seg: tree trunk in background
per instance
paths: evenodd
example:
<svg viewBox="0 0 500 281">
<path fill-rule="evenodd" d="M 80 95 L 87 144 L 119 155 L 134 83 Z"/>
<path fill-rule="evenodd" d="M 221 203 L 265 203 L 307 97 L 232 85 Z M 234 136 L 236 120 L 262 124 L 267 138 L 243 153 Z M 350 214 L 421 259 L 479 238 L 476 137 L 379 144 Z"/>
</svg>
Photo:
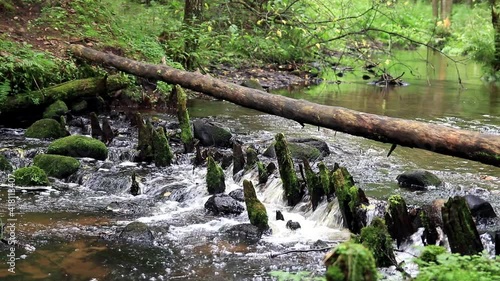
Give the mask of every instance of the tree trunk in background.
<svg viewBox="0 0 500 281">
<path fill-rule="evenodd" d="M 265 92 L 222 81 L 200 73 L 192 73 L 161 65 L 152 65 L 101 52 L 79 45 L 72 45 L 71 50 L 75 56 L 99 63 L 111 66 L 131 74 L 163 81 L 172 84 L 178 84 L 183 87 L 206 94 L 219 99 L 223 99 L 245 107 L 294 120 L 300 123 L 305 123 L 332 129 L 338 131 L 386 143 L 419 148 L 447 155 L 455 156 L 480 162 L 500 167 L 500 136 L 458 129 L 427 123 L 360 112 L 336 106 L 329 106 L 317 104 L 303 100 L 298 100 L 278 95 L 269 94 Z"/>
<path fill-rule="evenodd" d="M 492 62 L 492 67 L 495 72 L 499 70 L 500 70 L 500 27 L 499 16 L 498 7 L 496 3 L 496 0 L 490 0 L 491 10 L 492 23 L 494 30 L 494 47 L 495 49 L 494 54 L 494 58 Z"/>
<path fill-rule="evenodd" d="M 439 8 L 441 1 L 436 0 L 432 0 L 432 6 L 433 16 L 436 20 L 438 18 L 440 13 L 439 12 Z"/>
<path fill-rule="evenodd" d="M 193 28 L 197 25 L 202 22 L 203 18 L 202 17 L 204 0 L 185 0 L 184 18 L 184 22 L 186 29 L 184 41 L 185 63 L 184 65 L 187 70 L 192 69 L 196 62 L 196 58 L 195 53 L 198 46 L 197 41 L 198 39 L 197 32 L 194 32 Z"/>
</svg>

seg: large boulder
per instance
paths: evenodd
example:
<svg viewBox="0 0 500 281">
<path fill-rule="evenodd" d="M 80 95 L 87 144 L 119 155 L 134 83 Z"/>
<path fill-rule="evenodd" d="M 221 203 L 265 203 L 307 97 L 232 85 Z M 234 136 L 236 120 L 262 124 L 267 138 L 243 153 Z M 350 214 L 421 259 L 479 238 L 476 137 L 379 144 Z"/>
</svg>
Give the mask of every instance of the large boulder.
<svg viewBox="0 0 500 281">
<path fill-rule="evenodd" d="M 491 204 L 485 200 L 475 195 L 466 195 L 465 198 L 472 215 L 473 216 L 477 218 L 492 218 L 497 217 L 497 216 Z"/>
<path fill-rule="evenodd" d="M 51 139 L 55 139 L 63 137 L 67 135 L 66 131 L 60 123 L 53 119 L 48 118 L 46 119 L 41 119 L 35 122 L 29 127 L 26 129 L 25 136 L 29 138 L 35 138 L 44 139 L 48 138 Z"/>
<path fill-rule="evenodd" d="M 31 167 L 26 167 L 18 169 L 14 172 L 15 184 L 21 186 L 41 186 L 48 185 L 49 183 L 46 173 L 40 168 L 35 166 L 29 166 Z"/>
<path fill-rule="evenodd" d="M 40 154 L 35 156 L 33 164 L 38 167 L 45 171 L 48 176 L 59 178 L 64 178 L 72 174 L 78 170 L 80 163 L 77 159 L 67 156 L 47 154 Z"/>
<path fill-rule="evenodd" d="M 121 232 L 118 238 L 128 241 L 142 242 L 151 243 L 154 239 L 154 237 L 151 231 L 147 225 L 141 222 L 132 222 L 127 225 Z"/>
<path fill-rule="evenodd" d="M 206 146 L 231 147 L 231 142 L 232 134 L 227 130 L 217 125 L 206 120 L 195 120 L 193 123 L 194 133 L 194 137 L 200 140 L 201 145 Z"/>
<path fill-rule="evenodd" d="M 404 187 L 418 190 L 422 190 L 430 186 L 434 186 L 436 187 L 441 186 L 442 182 L 437 176 L 430 172 L 425 170 L 411 170 L 397 176 L 398 184 L 402 187 Z"/>
<path fill-rule="evenodd" d="M 43 118 L 49 118 L 57 120 L 59 120 L 61 116 L 65 115 L 68 111 L 69 110 L 65 102 L 60 100 L 57 100 L 46 108 L 43 114 Z"/>
<path fill-rule="evenodd" d="M 257 227 L 251 224 L 247 223 L 243 224 L 234 225 L 224 230 L 224 234 L 225 233 L 230 237 L 235 239 L 242 240 L 247 242 L 254 243 L 259 241 L 262 235 L 262 231 Z"/>
<path fill-rule="evenodd" d="M 55 141 L 50 144 L 47 150 L 47 154 L 55 154 L 76 157 L 88 157 L 93 158 L 99 160 L 104 160 L 107 158 L 108 150 L 105 144 L 98 140 L 83 136 L 77 135 L 74 135 L 62 138 Z"/>
<path fill-rule="evenodd" d="M 0 154 L 0 171 L 12 171 L 12 166 L 6 157 L 2 154 Z"/>
<path fill-rule="evenodd" d="M 243 206 L 240 203 L 230 196 L 226 194 L 217 194 L 210 197 L 205 204 L 205 209 L 214 214 L 215 215 L 237 215 L 241 214 L 244 210 Z"/>
</svg>

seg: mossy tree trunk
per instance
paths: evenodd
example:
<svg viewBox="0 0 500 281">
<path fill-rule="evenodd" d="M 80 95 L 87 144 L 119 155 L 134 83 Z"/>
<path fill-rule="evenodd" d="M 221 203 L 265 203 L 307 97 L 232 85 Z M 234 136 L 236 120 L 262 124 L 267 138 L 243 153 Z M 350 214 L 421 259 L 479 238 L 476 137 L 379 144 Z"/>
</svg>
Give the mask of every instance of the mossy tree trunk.
<svg viewBox="0 0 500 281">
<path fill-rule="evenodd" d="M 240 171 L 244 169 L 245 165 L 245 159 L 242 148 L 241 144 L 237 143 L 239 142 L 234 142 L 233 145 L 233 175 L 237 174 Z"/>
<path fill-rule="evenodd" d="M 399 247 L 403 241 L 404 241 L 414 233 L 414 231 L 408 212 L 406 204 L 403 198 L 399 195 L 394 195 L 388 198 L 388 209 L 385 214 L 385 219 L 389 232 L 393 239 L 397 240 L 397 246 Z"/>
<path fill-rule="evenodd" d="M 480 253 L 483 249 L 483 246 L 469 208 L 464 197 L 457 196 L 449 199 L 442 208 L 442 215 L 444 232 L 447 236 L 452 253 L 458 253 L 464 255 L 472 255 Z"/>
<path fill-rule="evenodd" d="M 500 5 L 498 5 L 496 0 L 490 0 L 491 9 L 491 13 L 492 23 L 494 31 L 494 58 L 492 62 L 492 67 L 494 71 L 496 71 L 500 70 L 500 22 L 499 20 L 500 14 L 498 10 L 500 9 Z"/>
<path fill-rule="evenodd" d="M 190 122 L 189 114 L 187 108 L 187 97 L 184 91 L 181 86 L 177 85 L 174 88 L 174 89 L 172 94 L 176 96 L 177 102 L 177 116 L 179 123 L 181 131 L 181 140 L 184 146 L 184 153 L 190 153 L 194 151 L 194 140 L 193 133 Z"/>
<path fill-rule="evenodd" d="M 302 200 L 303 193 L 302 189 L 297 177 L 295 170 L 294 164 L 285 137 L 282 133 L 278 133 L 275 137 L 276 142 L 274 146 L 278 163 L 279 170 L 282 181 L 283 187 L 285 193 L 285 197 L 289 206 L 294 206 Z"/>
<path fill-rule="evenodd" d="M 269 229 L 267 212 L 265 207 L 257 197 L 254 187 L 251 181 L 247 180 L 244 180 L 243 183 L 244 194 L 244 198 L 247 209 L 248 214 L 251 224 L 257 227 L 262 231 Z"/>
<path fill-rule="evenodd" d="M 184 15 L 184 23 L 186 28 L 186 32 L 184 34 L 184 41 L 185 63 L 184 65 L 186 69 L 193 69 L 196 63 L 196 53 L 198 45 L 197 41 L 198 41 L 197 31 L 195 30 L 197 25 L 199 25 L 203 20 L 203 10 L 204 0 L 185 0 Z"/>
<path fill-rule="evenodd" d="M 308 160 L 304 158 L 303 161 L 305 175 L 310 199 L 312 206 L 313 212 L 317 207 L 325 193 L 324 192 L 322 181 L 320 175 L 314 172 L 311 167 Z"/>
<path fill-rule="evenodd" d="M 207 189 L 209 194 L 214 194 L 223 193 L 225 190 L 225 177 L 224 172 L 221 166 L 209 155 L 207 158 L 207 172 L 206 179 Z"/>
<path fill-rule="evenodd" d="M 302 100 L 298 100 L 253 89 L 222 81 L 200 73 L 190 73 L 162 65 L 152 65 L 93 50 L 80 45 L 74 45 L 70 48 L 76 56 L 100 63 L 112 66 L 118 69 L 132 74 L 173 84 L 178 84 L 185 88 L 204 93 L 219 99 L 227 100 L 236 104 L 304 123 L 315 125 L 358 136 L 382 142 L 415 148 L 419 148 L 447 155 L 455 156 L 497 166 L 500 166 L 500 137 L 495 135 L 456 129 L 444 126 L 365 113 L 339 107 L 321 105 Z"/>
</svg>

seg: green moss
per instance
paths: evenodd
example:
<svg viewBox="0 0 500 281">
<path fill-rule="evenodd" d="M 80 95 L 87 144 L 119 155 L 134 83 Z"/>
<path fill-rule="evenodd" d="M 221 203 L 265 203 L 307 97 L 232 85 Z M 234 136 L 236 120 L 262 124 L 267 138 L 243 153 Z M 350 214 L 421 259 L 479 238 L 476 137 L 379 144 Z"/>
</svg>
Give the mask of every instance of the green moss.
<svg viewBox="0 0 500 281">
<path fill-rule="evenodd" d="M 89 157 L 94 158 L 98 160 L 104 160 L 107 158 L 108 150 L 105 144 L 98 140 L 83 136 L 77 135 L 73 135 L 66 137 L 62 138 L 55 141 L 50 144 L 47 150 L 47 154 L 53 154 L 70 156 L 75 157 Z"/>
<path fill-rule="evenodd" d="M 256 193 L 252 183 L 248 180 L 244 180 L 243 183 L 245 204 L 246 204 L 248 214 L 251 224 L 257 227 L 262 230 L 265 230 L 269 228 L 268 223 L 268 216 L 265 207 L 256 196 Z"/>
<path fill-rule="evenodd" d="M 45 173 L 49 176 L 60 178 L 64 178 L 72 174 L 77 171 L 80 166 L 80 162 L 76 159 L 72 157 L 66 156 L 46 154 L 40 154 L 34 157 L 34 165 L 40 168 L 45 171 Z"/>
<path fill-rule="evenodd" d="M 32 124 L 26 131 L 25 134 L 26 137 L 43 139 L 48 138 L 56 138 L 54 139 L 60 138 L 66 136 L 66 132 L 59 122 L 53 119 L 41 119 Z"/>
<path fill-rule="evenodd" d="M 446 253 L 447 251 L 446 249 L 440 246 L 433 245 L 429 245 L 424 248 L 424 249 L 420 255 L 418 261 L 419 266 L 424 266 L 430 263 L 437 263 L 437 256 Z"/>
<path fill-rule="evenodd" d="M 267 170 L 263 163 L 260 161 L 257 162 L 258 174 L 259 184 L 266 183 L 268 179 L 269 174 L 268 176 Z"/>
<path fill-rule="evenodd" d="M 156 130 L 157 131 L 153 130 L 153 142 L 154 162 L 156 166 L 161 167 L 167 166 L 171 164 L 173 157 L 170 146 L 164 131 L 161 127 Z"/>
<path fill-rule="evenodd" d="M 51 118 L 57 120 L 68 111 L 68 107 L 67 107 L 66 103 L 60 100 L 57 100 L 46 108 L 43 114 L 43 118 Z"/>
<path fill-rule="evenodd" d="M 48 185 L 49 183 L 46 173 L 40 168 L 35 166 L 29 166 L 31 167 L 26 167 L 18 169 L 14 172 L 15 181 L 16 185 L 23 186 L 39 186 Z"/>
<path fill-rule="evenodd" d="M 300 186 L 297 176 L 295 172 L 294 165 L 290 152 L 288 145 L 283 134 L 280 133 L 275 136 L 276 143 L 274 145 L 281 179 L 282 179 L 286 199 L 289 206 L 293 206 L 297 204 L 301 200 L 302 196 L 302 192 Z"/>
<path fill-rule="evenodd" d="M 329 195 L 331 191 L 333 194 L 333 188 L 334 187 L 330 188 L 330 179 L 329 172 L 326 166 L 323 162 L 320 162 L 318 165 L 321 184 L 323 188 L 324 192 L 324 194 Z"/>
<path fill-rule="evenodd" d="M 0 154 L 0 170 L 3 171 L 12 171 L 12 166 L 9 162 L 8 160 L 4 155 Z"/>
<path fill-rule="evenodd" d="M 370 251 L 360 244 L 348 241 L 338 245 L 333 251 L 325 260 L 325 265 L 327 266 L 326 279 L 328 281 L 342 281 L 346 280 L 348 281 L 352 280 L 361 281 L 374 281 L 378 279 L 377 270 L 374 257 Z"/>
<path fill-rule="evenodd" d="M 190 122 L 189 114 L 187 108 L 187 97 L 184 91 L 181 86 L 177 85 L 175 87 L 176 91 L 177 103 L 177 115 L 181 131 L 181 141 L 184 143 L 185 153 L 194 152 L 194 138 L 193 133 Z"/>
<path fill-rule="evenodd" d="M 207 159 L 207 172 L 206 181 L 208 192 L 209 194 L 213 194 L 222 193 L 225 191 L 225 179 L 224 172 L 221 166 L 217 163 L 215 161 L 210 155 Z"/>
<path fill-rule="evenodd" d="M 359 240 L 364 246 L 371 250 L 374 256 L 376 263 L 378 267 L 387 267 L 396 264 L 392 242 L 392 239 L 388 232 L 387 228 L 383 220 L 379 218 L 375 218 L 372 222 L 370 226 L 364 227 L 361 231 Z"/>
<path fill-rule="evenodd" d="M 252 169 L 259 160 L 257 151 L 251 147 L 248 147 L 246 150 L 246 169 Z"/>
<path fill-rule="evenodd" d="M 306 180 L 307 185 L 309 193 L 309 195 L 313 210 L 315 210 L 324 194 L 324 191 L 320 176 L 320 175 L 315 173 L 312 169 L 307 159 L 304 159 L 303 161 Z"/>
<path fill-rule="evenodd" d="M 138 128 L 138 144 L 137 148 L 139 151 L 138 160 L 141 161 L 150 162 L 154 159 L 153 148 L 153 133 L 154 129 L 150 121 L 148 119 L 144 125 L 144 121 L 140 113 L 136 113 L 135 116 Z"/>
</svg>

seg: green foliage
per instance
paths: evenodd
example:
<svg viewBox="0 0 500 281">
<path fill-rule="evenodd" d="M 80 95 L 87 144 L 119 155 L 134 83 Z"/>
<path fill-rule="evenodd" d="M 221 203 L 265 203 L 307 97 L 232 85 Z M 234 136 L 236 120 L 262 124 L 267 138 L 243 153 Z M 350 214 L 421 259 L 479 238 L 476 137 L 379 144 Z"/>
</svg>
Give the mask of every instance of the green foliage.
<svg viewBox="0 0 500 281">
<path fill-rule="evenodd" d="M 49 183 L 46 173 L 38 167 L 34 166 L 29 166 L 31 167 L 26 167 L 18 169 L 13 174 L 15 178 L 16 185 L 23 186 L 35 186 L 48 185 Z"/>
<path fill-rule="evenodd" d="M 292 272 L 280 271 L 271 271 L 269 274 L 270 276 L 275 278 L 278 281 L 322 281 L 326 279 L 323 277 L 319 277 L 314 275 L 314 273 L 307 271 Z"/>
<path fill-rule="evenodd" d="M 387 267 L 395 264 L 395 257 L 393 251 L 392 239 L 388 232 L 387 228 L 384 221 L 379 218 L 375 218 L 369 226 L 362 228 L 361 233 L 359 237 L 359 242 L 372 251 L 376 262 L 377 266 L 382 267 Z"/>
<path fill-rule="evenodd" d="M 6 157 L 2 154 L 0 154 L 0 171 L 12 171 L 12 166 Z"/>
<path fill-rule="evenodd" d="M 377 270 L 375 264 L 375 260 L 370 250 L 366 249 L 363 245 L 349 241 L 341 244 L 336 247 L 331 255 L 327 256 L 325 263 L 327 265 L 326 280 L 331 281 L 355 280 L 364 281 L 374 281 L 378 279 Z"/>
<path fill-rule="evenodd" d="M 422 255 L 416 261 L 420 268 L 418 276 L 413 280 L 418 281 L 466 281 L 470 280 L 491 281 L 498 280 L 498 276 L 500 276 L 500 258 L 492 259 L 486 255 L 462 256 L 457 254 L 445 253 L 437 248 L 433 248 L 431 249 L 425 249 Z"/>
</svg>

